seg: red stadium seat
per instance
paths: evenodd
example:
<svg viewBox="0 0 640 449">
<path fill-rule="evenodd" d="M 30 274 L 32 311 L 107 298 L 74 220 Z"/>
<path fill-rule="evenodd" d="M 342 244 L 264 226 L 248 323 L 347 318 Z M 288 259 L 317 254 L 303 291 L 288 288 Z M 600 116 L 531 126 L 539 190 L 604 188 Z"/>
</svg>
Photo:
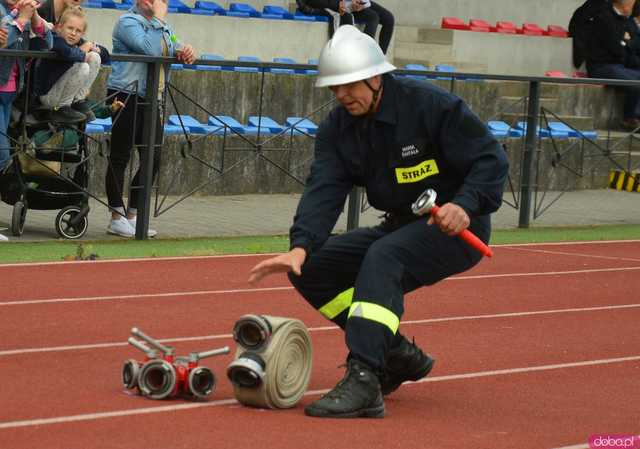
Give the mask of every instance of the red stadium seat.
<svg viewBox="0 0 640 449">
<path fill-rule="evenodd" d="M 491 26 L 487 21 L 480 19 L 471 19 L 469 23 L 469 28 L 471 31 L 482 32 L 490 32 L 492 31 Z"/>
<path fill-rule="evenodd" d="M 545 33 L 543 29 L 541 27 L 534 23 L 524 23 L 523 25 L 522 32 L 524 35 L 543 36 Z"/>
<path fill-rule="evenodd" d="M 462 30 L 469 30 L 469 26 L 461 19 L 456 17 L 443 17 L 441 26 L 442 28 Z"/>
<path fill-rule="evenodd" d="M 583 71 L 575 71 L 572 75 L 573 78 L 588 78 L 588 73 Z"/>
<path fill-rule="evenodd" d="M 568 76 L 567 74 L 561 71 L 550 70 L 545 72 L 545 76 L 549 77 L 560 78 L 567 78 Z"/>
<path fill-rule="evenodd" d="M 563 27 L 558 25 L 549 25 L 546 33 L 548 36 L 557 37 L 567 38 L 569 34 L 567 30 Z"/>
<path fill-rule="evenodd" d="M 515 25 L 511 22 L 505 21 L 498 21 L 496 25 L 496 32 L 500 33 L 511 34 L 515 34 L 517 33 L 517 29 Z"/>
</svg>

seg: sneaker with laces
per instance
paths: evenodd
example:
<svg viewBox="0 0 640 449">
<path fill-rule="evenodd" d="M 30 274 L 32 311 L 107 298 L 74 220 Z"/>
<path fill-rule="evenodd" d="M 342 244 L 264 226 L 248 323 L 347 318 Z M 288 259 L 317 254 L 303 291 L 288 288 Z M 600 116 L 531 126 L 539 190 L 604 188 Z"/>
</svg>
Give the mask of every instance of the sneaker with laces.
<svg viewBox="0 0 640 449">
<path fill-rule="evenodd" d="M 137 221 L 137 217 L 133 217 L 135 218 L 128 219 L 129 224 L 131 225 L 134 230 L 134 234 L 135 233 Z M 153 229 L 149 228 L 147 233 L 149 238 L 152 238 L 156 236 L 157 235 L 157 231 Z"/>
<path fill-rule="evenodd" d="M 363 417 L 380 418 L 384 417 L 385 411 L 384 401 L 381 393 L 379 380 L 377 374 L 366 364 L 353 358 L 348 360 L 345 376 L 333 389 L 316 401 L 305 407 L 305 414 L 309 416 L 329 418 L 352 418 Z"/>
<path fill-rule="evenodd" d="M 381 391 L 383 395 L 387 395 L 398 389 L 403 382 L 408 381 L 416 381 L 425 377 L 429 374 L 433 367 L 435 360 L 426 354 L 415 344 L 415 340 L 409 342 L 403 335 L 401 343 L 393 348 L 390 349 L 387 355 L 384 371 L 381 377 Z"/>
<path fill-rule="evenodd" d="M 109 224 L 107 230 L 108 234 L 116 235 L 124 237 L 135 237 L 135 229 L 130 225 L 128 220 L 124 217 L 119 217 L 116 219 L 112 219 Z"/>
</svg>

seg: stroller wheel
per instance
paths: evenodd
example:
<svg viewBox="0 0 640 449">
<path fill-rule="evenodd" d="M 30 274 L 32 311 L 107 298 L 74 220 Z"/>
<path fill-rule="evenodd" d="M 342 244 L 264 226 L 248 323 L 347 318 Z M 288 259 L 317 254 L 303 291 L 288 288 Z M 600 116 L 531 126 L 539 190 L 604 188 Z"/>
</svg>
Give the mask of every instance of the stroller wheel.
<svg viewBox="0 0 640 449">
<path fill-rule="evenodd" d="M 26 221 L 27 207 L 26 203 L 22 201 L 17 201 L 14 205 L 12 215 L 11 231 L 12 235 L 18 237 L 22 235 L 23 233 L 25 221 Z"/>
<path fill-rule="evenodd" d="M 88 210 L 84 211 L 78 206 L 72 205 L 61 209 L 55 220 L 55 225 L 57 233 L 62 237 L 68 239 L 79 239 L 85 234 L 88 228 Z"/>
</svg>

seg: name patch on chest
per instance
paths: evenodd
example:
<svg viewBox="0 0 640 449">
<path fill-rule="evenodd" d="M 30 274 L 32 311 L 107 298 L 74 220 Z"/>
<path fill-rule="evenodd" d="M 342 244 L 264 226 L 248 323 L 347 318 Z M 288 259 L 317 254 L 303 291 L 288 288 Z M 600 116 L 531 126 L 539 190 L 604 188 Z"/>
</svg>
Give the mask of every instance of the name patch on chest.
<svg viewBox="0 0 640 449">
<path fill-rule="evenodd" d="M 402 167 L 394 168 L 398 184 L 419 182 L 431 176 L 437 175 L 439 171 L 436 161 L 433 158 L 422 162 L 419 164 L 412 167 Z"/>
</svg>

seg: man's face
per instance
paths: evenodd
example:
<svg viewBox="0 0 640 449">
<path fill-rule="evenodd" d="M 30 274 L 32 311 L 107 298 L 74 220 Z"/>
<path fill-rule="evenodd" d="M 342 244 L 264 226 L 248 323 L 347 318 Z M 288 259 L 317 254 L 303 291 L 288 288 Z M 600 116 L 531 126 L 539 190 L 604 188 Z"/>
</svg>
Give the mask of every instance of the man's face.
<svg viewBox="0 0 640 449">
<path fill-rule="evenodd" d="M 66 21 L 58 26 L 58 34 L 64 39 L 66 43 L 73 46 L 77 44 L 83 36 L 85 31 L 86 23 L 82 18 L 74 16 L 69 16 Z"/>
<path fill-rule="evenodd" d="M 334 93 L 336 100 L 342 104 L 349 113 L 354 116 L 360 116 L 368 113 L 373 99 L 373 91 L 366 85 L 364 81 L 358 81 L 341 85 L 331 86 L 330 89 Z M 371 86 L 376 90 L 379 86 L 379 77 L 375 77 L 368 80 Z"/>
<path fill-rule="evenodd" d="M 619 10 L 621 14 L 627 17 L 631 16 L 635 0 L 621 0 L 621 1 L 615 4 L 616 8 Z"/>
</svg>

